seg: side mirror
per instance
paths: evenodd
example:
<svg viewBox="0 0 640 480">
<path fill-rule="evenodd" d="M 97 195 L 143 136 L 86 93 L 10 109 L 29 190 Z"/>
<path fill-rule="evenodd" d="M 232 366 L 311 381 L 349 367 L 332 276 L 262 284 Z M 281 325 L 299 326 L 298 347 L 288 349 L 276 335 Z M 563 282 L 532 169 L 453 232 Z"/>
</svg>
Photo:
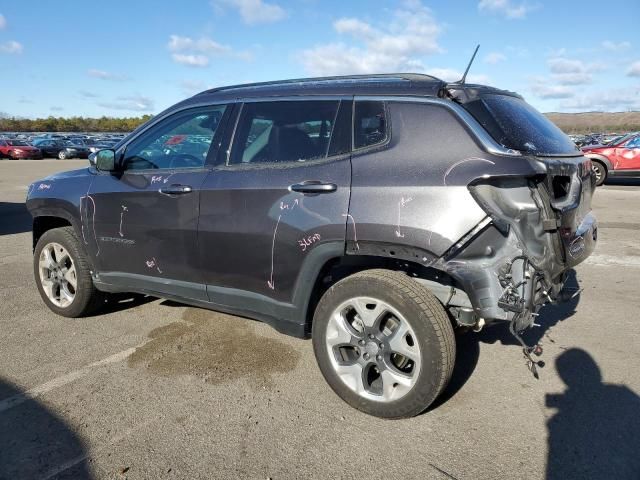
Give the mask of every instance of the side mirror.
<svg viewBox="0 0 640 480">
<path fill-rule="evenodd" d="M 97 169 L 101 171 L 106 171 L 111 172 L 115 170 L 115 151 L 112 149 L 103 149 L 95 153 L 95 164 Z"/>
</svg>

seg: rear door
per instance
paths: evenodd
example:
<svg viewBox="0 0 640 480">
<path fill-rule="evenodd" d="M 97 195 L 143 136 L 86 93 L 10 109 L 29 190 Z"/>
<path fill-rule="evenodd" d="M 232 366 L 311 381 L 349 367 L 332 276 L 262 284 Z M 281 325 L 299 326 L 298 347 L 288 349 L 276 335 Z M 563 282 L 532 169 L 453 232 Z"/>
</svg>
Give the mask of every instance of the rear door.
<svg viewBox="0 0 640 480">
<path fill-rule="evenodd" d="M 262 302 L 294 303 L 294 297 L 304 282 L 310 282 L 325 257 L 344 252 L 345 230 L 350 194 L 351 169 L 350 164 L 352 98 L 330 98 L 247 102 L 239 107 L 240 111 L 231 130 L 232 145 L 207 178 L 202 188 L 199 234 L 199 258 L 210 300 L 216 303 L 252 310 L 246 298 L 258 299 Z"/>
<path fill-rule="evenodd" d="M 95 259 L 101 281 L 124 289 L 133 287 L 155 292 L 173 294 L 190 298 L 207 299 L 196 255 L 200 188 L 210 169 L 207 159 L 216 155 L 227 105 L 213 105 L 185 110 L 170 115 L 141 133 L 126 145 L 121 160 L 121 170 L 116 173 L 98 172 L 86 196 L 82 198 L 83 237 Z"/>
</svg>

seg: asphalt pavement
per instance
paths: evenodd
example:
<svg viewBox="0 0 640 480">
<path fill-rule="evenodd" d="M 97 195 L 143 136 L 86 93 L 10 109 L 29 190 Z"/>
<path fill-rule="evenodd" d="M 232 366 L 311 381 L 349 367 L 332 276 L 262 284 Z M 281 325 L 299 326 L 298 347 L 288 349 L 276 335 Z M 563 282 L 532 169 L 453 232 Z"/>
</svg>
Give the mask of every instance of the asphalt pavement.
<svg viewBox="0 0 640 480">
<path fill-rule="evenodd" d="M 543 343 L 545 365 L 536 381 L 528 370 L 521 351 L 504 326 L 489 327 L 478 334 L 460 334 L 454 378 L 443 396 L 428 412 L 409 420 L 387 421 L 370 417 L 347 406 L 326 385 L 316 365 L 310 341 L 283 336 L 262 323 L 156 299 L 125 295 L 98 316 L 70 320 L 53 314 L 42 303 L 33 280 L 30 220 L 23 201 L 30 182 L 54 172 L 86 166 L 87 161 L 0 161 L 0 479 L 124 479 L 300 478 L 397 479 L 534 479 L 640 478 L 640 180 L 618 181 L 597 189 L 593 206 L 600 223 L 598 248 L 590 259 L 577 267 L 571 281 L 583 291 L 568 303 L 544 308 L 526 339 Z"/>
</svg>

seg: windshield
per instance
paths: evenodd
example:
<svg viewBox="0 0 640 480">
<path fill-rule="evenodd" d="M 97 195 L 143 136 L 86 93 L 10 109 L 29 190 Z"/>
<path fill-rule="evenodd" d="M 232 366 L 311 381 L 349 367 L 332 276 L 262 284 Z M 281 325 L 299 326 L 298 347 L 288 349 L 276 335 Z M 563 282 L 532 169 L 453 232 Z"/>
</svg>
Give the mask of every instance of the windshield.
<svg viewBox="0 0 640 480">
<path fill-rule="evenodd" d="M 508 148 L 538 155 L 561 155 L 565 154 L 574 155 L 579 152 L 578 148 L 562 131 L 543 115 L 520 98 L 505 95 L 491 94 L 479 98 L 463 105 L 481 124 L 496 141 Z"/>
<path fill-rule="evenodd" d="M 29 146 L 29 144 L 23 141 L 13 140 L 7 142 L 9 144 L 12 146 Z"/>
</svg>

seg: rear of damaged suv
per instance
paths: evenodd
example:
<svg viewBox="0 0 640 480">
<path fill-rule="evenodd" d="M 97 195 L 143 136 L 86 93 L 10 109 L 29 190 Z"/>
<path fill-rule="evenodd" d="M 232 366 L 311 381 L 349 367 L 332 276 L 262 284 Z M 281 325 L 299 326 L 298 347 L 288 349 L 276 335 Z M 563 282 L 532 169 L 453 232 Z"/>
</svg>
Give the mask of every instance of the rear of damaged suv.
<svg viewBox="0 0 640 480">
<path fill-rule="evenodd" d="M 477 329 L 496 321 L 508 322 L 511 332 L 522 345 L 531 371 L 537 376 L 536 365 L 544 365 L 531 356 L 542 352 L 540 346 L 527 346 L 520 336 L 521 332 L 532 325 L 542 305 L 566 300 L 577 292 L 563 289 L 569 271 L 592 253 L 597 239 L 597 223 L 590 210 L 595 184 L 590 162 L 560 130 L 516 94 L 481 86 L 450 85 L 436 98 L 417 99 L 413 97 L 385 99 L 391 137 L 387 147 L 354 153 L 350 212 L 355 227 L 348 239 L 347 254 L 394 257 L 412 277 L 430 290 L 445 307 L 458 325 Z M 356 99 L 356 110 L 359 101 L 366 102 L 373 98 Z"/>
<path fill-rule="evenodd" d="M 514 152 L 513 171 L 492 175 L 490 168 L 484 176 L 469 183 L 469 191 L 488 216 L 487 225 L 455 245 L 444 257 L 444 267 L 472 293 L 475 314 L 480 318 L 510 320 L 512 333 L 523 343 L 518 333 L 532 325 L 538 309 L 546 303 L 557 302 L 575 293 L 562 291 L 567 272 L 591 254 L 597 239 L 597 223 L 591 211 L 591 199 L 596 185 L 590 162 L 559 129 L 515 94 L 487 93 L 462 88 L 450 90 L 452 97 L 462 105 L 498 143 Z M 486 260 L 488 249 L 494 252 L 491 262 Z"/>
</svg>

